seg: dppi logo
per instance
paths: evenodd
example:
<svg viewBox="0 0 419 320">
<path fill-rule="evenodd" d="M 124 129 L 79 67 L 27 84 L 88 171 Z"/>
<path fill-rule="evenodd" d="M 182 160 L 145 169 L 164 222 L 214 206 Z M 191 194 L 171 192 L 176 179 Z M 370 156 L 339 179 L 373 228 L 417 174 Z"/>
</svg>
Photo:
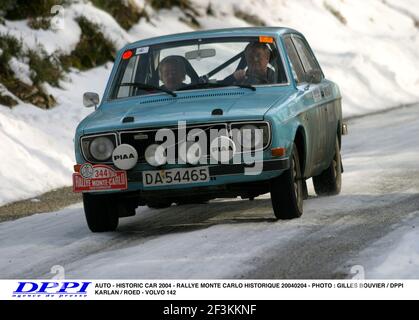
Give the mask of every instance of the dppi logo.
<svg viewBox="0 0 419 320">
<path fill-rule="evenodd" d="M 13 297 L 17 297 L 31 295 L 29 296 L 40 295 L 64 297 L 85 297 L 87 294 L 87 289 L 91 282 L 59 282 L 44 281 L 40 282 L 19 282 L 17 289 L 13 293 Z"/>
</svg>

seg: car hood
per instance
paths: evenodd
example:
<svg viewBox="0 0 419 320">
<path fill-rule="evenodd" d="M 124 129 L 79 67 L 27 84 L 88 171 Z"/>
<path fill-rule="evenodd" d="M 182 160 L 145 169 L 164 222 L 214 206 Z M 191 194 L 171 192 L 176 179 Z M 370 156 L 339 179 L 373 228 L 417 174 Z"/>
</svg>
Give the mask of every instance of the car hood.
<svg viewBox="0 0 419 320">
<path fill-rule="evenodd" d="M 228 121 L 262 120 L 266 112 L 274 105 L 280 104 L 287 99 L 289 93 L 285 87 L 273 87 L 276 88 L 265 88 L 252 91 L 246 89 L 232 90 L 214 93 L 210 91 L 197 93 L 183 92 L 179 93 L 177 97 L 173 97 L 165 95 L 155 95 L 147 97 L 122 99 L 103 103 L 101 107 L 84 120 L 82 127 L 85 134 L 111 130 L 122 130 L 134 128 L 170 126 L 177 125 L 177 121 L 185 121 L 189 124 Z M 222 109 L 222 115 L 212 115 L 213 109 Z"/>
</svg>

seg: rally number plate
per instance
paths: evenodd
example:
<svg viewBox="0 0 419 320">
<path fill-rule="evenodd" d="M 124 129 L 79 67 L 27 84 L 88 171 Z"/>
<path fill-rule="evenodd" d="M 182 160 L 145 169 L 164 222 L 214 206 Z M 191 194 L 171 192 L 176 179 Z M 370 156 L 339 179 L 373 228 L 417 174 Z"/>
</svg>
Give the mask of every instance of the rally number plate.
<svg viewBox="0 0 419 320">
<path fill-rule="evenodd" d="M 97 165 L 85 164 L 80 167 L 80 172 L 74 173 L 73 176 L 73 191 L 76 192 L 104 191 L 109 190 L 124 190 L 128 188 L 126 171 L 119 171 L 115 170 L 111 167 L 106 165 Z"/>
</svg>

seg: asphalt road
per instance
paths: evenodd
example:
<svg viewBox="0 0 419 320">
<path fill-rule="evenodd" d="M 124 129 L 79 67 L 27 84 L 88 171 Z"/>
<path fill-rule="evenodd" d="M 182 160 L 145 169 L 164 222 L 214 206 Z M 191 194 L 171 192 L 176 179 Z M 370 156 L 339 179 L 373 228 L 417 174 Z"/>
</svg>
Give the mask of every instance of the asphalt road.
<svg viewBox="0 0 419 320">
<path fill-rule="evenodd" d="M 185 279 L 229 279 L 233 278 L 288 279 L 327 279 L 351 277 L 351 268 L 361 252 L 398 227 L 410 225 L 419 214 L 419 105 L 349 120 L 349 135 L 344 137 L 342 150 L 344 169 L 342 193 L 338 196 L 318 198 L 309 182 L 309 198 L 304 204 L 304 214 L 301 218 L 290 221 L 275 221 L 268 194 L 251 201 L 235 199 L 229 200 L 216 200 L 204 205 L 188 205 L 158 210 L 139 208 L 135 217 L 122 219 L 118 233 L 91 234 L 85 224 L 82 208 L 80 204 L 60 211 L 32 216 L 0 223 L 0 278 L 42 278 L 51 277 L 50 270 L 53 265 L 62 265 L 68 278 Z"/>
</svg>

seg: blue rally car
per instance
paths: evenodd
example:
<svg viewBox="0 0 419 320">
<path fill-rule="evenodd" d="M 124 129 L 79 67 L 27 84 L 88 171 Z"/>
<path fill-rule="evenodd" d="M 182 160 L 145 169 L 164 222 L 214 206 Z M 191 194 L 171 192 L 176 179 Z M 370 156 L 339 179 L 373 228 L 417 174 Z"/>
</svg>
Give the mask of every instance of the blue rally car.
<svg viewBox="0 0 419 320">
<path fill-rule="evenodd" d="M 76 165 L 73 180 L 73 191 L 83 193 L 84 208 L 88 226 L 93 233 L 116 230 L 120 217 L 134 216 L 136 207 L 146 205 L 152 208 L 160 208 L 191 203 L 203 203 L 215 198 L 228 197 L 239 197 L 252 200 L 259 195 L 270 192 L 274 216 L 279 219 L 299 218 L 303 212 L 303 201 L 307 196 L 306 180 L 312 177 L 317 195 L 334 195 L 340 193 L 342 166 L 340 152 L 342 135 L 345 128 L 342 122 L 341 96 L 337 85 L 326 79 L 307 41 L 301 33 L 287 28 L 266 27 L 211 30 L 170 35 L 143 40 L 127 45 L 118 54 L 101 103 L 97 94 L 88 92 L 83 95 L 84 106 L 96 109 L 77 126 L 75 138 Z"/>
</svg>

